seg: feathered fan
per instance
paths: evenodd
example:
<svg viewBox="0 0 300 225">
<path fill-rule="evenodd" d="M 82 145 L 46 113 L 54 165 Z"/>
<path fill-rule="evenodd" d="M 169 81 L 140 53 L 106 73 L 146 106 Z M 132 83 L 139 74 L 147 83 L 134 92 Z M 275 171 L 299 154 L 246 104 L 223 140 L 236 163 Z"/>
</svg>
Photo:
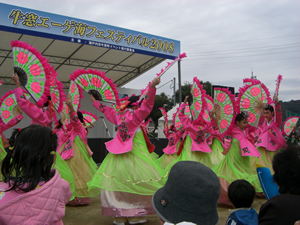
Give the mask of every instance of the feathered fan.
<svg viewBox="0 0 300 225">
<path fill-rule="evenodd" d="M 4 123 L 6 124 L 12 119 L 20 113 L 19 109 L 17 108 L 19 107 L 17 103 L 16 97 L 13 91 L 8 91 L 0 100 L 0 116 L 3 122 Z M 27 100 L 28 99 L 30 98 L 30 95 L 24 90 L 23 89 L 23 94 Z"/>
<path fill-rule="evenodd" d="M 48 100 L 47 96 L 49 96 L 49 84 L 50 80 L 49 68 L 50 66 L 46 59 L 33 47 L 24 42 L 16 40 L 11 42 L 12 52 L 13 53 L 14 71 L 19 77 L 20 82 L 32 97 L 36 103 L 36 105 L 40 107 L 44 105 L 44 103 Z"/>
<path fill-rule="evenodd" d="M 119 104 L 119 99 L 118 92 L 113 81 L 105 76 L 104 72 L 100 72 L 96 70 L 85 70 L 77 69 L 70 77 L 70 79 L 77 83 L 81 88 L 90 94 L 94 96 L 96 100 L 106 102 Z"/>
</svg>

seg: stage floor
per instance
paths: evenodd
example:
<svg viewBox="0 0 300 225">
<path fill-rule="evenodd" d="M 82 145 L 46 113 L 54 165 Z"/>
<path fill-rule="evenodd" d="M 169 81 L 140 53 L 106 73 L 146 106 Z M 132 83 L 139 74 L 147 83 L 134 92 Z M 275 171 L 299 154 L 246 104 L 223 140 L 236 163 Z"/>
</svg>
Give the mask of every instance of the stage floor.
<svg viewBox="0 0 300 225">
<path fill-rule="evenodd" d="M 96 196 L 90 199 L 92 200 L 88 206 L 67 206 L 65 216 L 63 220 L 64 225 L 111 225 L 114 219 L 111 217 L 101 215 L 101 211 L 100 196 Z M 221 205 L 218 208 L 218 212 L 220 221 L 219 225 L 225 224 L 228 217 L 229 216 L 228 207 Z M 159 225 L 159 217 L 156 215 L 149 216 L 145 216 L 148 221 L 145 225 Z M 261 205 L 266 202 L 266 199 L 261 199 L 256 197 L 253 204 L 253 208 L 258 212 Z"/>
</svg>

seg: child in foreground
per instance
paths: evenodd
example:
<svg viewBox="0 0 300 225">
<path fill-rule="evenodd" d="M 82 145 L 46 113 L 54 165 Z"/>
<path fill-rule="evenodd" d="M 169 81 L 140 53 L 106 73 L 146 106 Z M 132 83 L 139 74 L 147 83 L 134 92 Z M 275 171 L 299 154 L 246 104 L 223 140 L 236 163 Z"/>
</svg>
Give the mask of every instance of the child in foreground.
<svg viewBox="0 0 300 225">
<path fill-rule="evenodd" d="M 253 202 L 255 194 L 255 190 L 254 188 L 248 181 L 244 180 L 237 180 L 233 182 L 229 185 L 228 192 L 228 197 L 235 209 L 233 210 L 229 210 L 231 213 L 227 220 L 226 225 L 258 225 L 258 215 L 256 212 L 251 206 Z"/>
<path fill-rule="evenodd" d="M 57 145 L 57 136 L 48 128 L 38 125 L 32 125 L 22 129 L 18 128 L 13 132 L 9 141 L 10 145 L 8 153 L 4 160 L 1 168 L 4 179 L 0 184 L 0 224 L 63 224 L 62 219 L 65 213 L 65 204 L 68 202 L 72 195 L 69 184 L 60 177 L 59 173 L 55 170 L 51 170 L 51 166 L 55 160 L 55 153 Z"/>
</svg>

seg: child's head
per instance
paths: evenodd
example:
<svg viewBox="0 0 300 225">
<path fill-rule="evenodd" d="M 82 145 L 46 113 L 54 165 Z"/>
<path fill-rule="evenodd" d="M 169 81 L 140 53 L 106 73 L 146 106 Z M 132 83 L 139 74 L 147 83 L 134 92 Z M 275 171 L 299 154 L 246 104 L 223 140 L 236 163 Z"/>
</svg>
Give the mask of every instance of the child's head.
<svg viewBox="0 0 300 225">
<path fill-rule="evenodd" d="M 235 208 L 250 208 L 253 202 L 255 194 L 255 190 L 254 188 L 248 181 L 244 180 L 236 180 L 229 185 L 228 192 L 228 197 L 229 199 L 232 203 Z"/>
<path fill-rule="evenodd" d="M 264 109 L 264 116 L 267 120 L 271 120 L 273 118 L 274 114 L 274 109 L 272 105 L 267 104 L 265 108 Z"/>
<path fill-rule="evenodd" d="M 235 124 L 240 128 L 243 130 L 245 129 L 248 124 L 248 119 L 247 121 L 248 115 L 248 113 L 244 111 L 243 111 L 237 115 L 235 119 Z"/>
<path fill-rule="evenodd" d="M 39 182 L 43 181 L 47 182 L 51 179 L 52 175 L 50 171 L 55 158 L 55 153 L 57 145 L 57 136 L 48 128 L 38 125 L 31 125 L 23 129 L 17 128 L 12 134 L 9 141 L 10 145 L 7 155 L 3 161 L 1 170 L 4 178 L 4 182 L 9 182 L 10 186 L 10 190 L 21 190 L 27 192 L 35 189 Z"/>
</svg>

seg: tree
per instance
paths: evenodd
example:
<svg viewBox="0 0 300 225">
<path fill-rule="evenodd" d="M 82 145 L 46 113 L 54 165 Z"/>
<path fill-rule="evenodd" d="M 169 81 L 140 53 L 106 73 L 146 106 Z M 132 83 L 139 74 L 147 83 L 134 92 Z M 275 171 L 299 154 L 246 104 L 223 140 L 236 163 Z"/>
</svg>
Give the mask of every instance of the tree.
<svg viewBox="0 0 300 225">
<path fill-rule="evenodd" d="M 182 101 L 184 101 L 185 97 L 190 94 L 191 88 L 192 83 L 185 81 L 181 88 L 182 96 Z M 208 81 L 205 82 L 201 81 L 200 82 L 203 86 L 204 89 L 208 95 L 212 96 L 211 90 L 212 86 L 212 84 Z M 179 91 L 178 89 L 175 93 L 176 97 L 176 102 L 179 103 Z"/>
<path fill-rule="evenodd" d="M 161 110 L 160 112 L 159 108 L 162 107 L 167 111 L 168 111 L 173 108 L 173 100 L 163 92 L 159 95 L 156 95 L 155 98 L 155 102 L 152 110 L 148 117 L 146 119 L 152 118 L 152 122 L 153 121 L 155 125 L 155 129 L 154 130 L 157 128 L 158 124 L 158 120 L 162 115 Z"/>
</svg>

